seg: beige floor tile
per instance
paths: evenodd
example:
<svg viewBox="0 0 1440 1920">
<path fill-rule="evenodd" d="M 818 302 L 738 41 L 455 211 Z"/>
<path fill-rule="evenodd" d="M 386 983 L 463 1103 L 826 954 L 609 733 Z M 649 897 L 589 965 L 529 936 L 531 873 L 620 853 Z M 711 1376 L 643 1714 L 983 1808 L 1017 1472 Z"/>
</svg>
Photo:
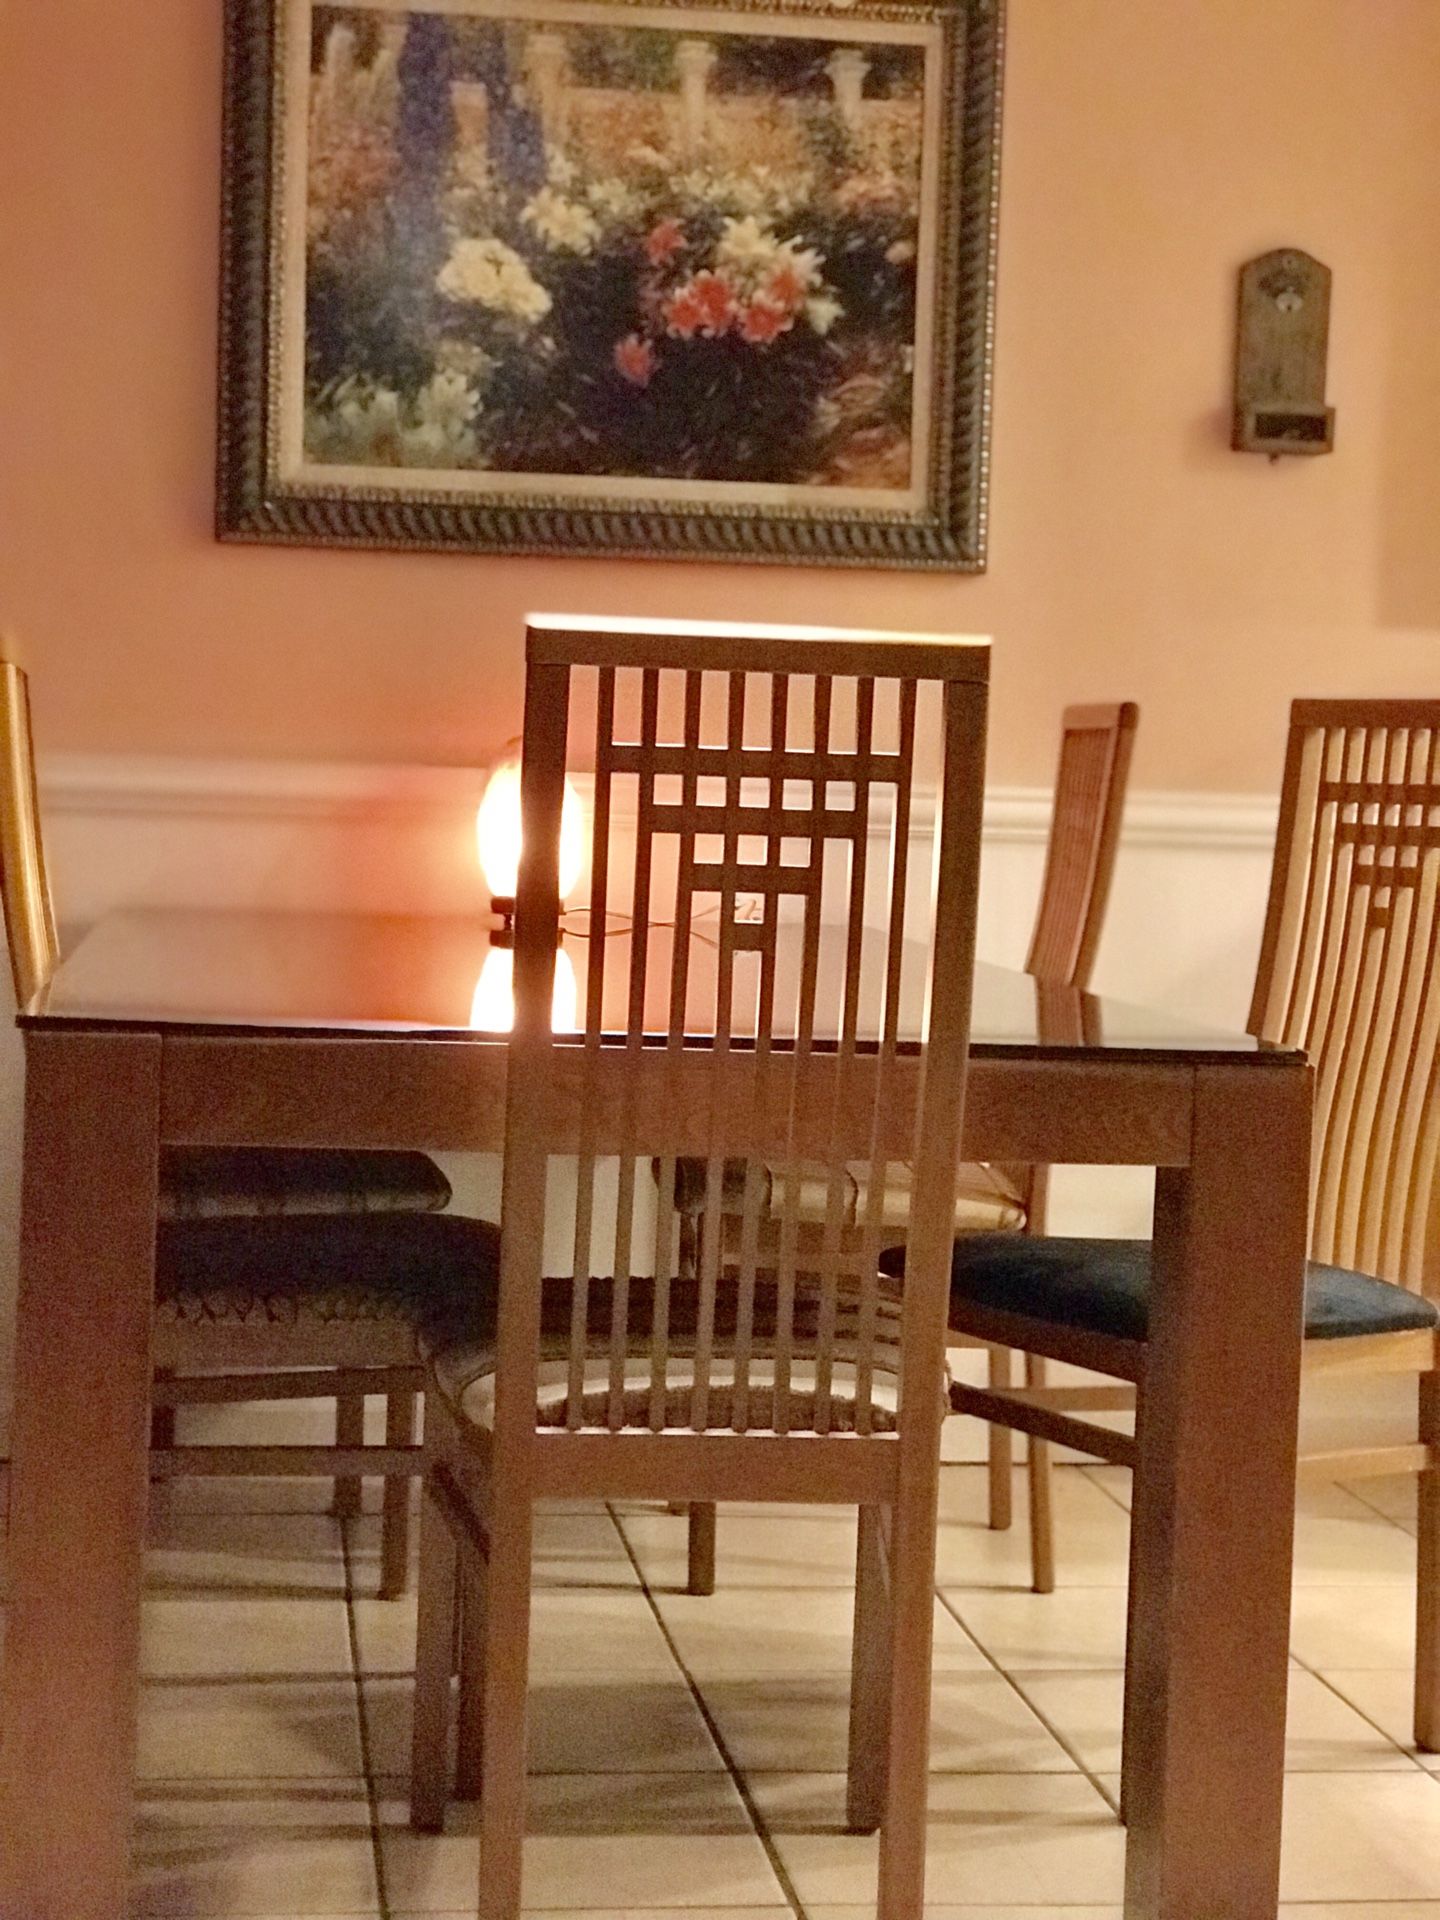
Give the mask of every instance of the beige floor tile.
<svg viewBox="0 0 1440 1920">
<path fill-rule="evenodd" d="M 1066 1671 L 1124 1667 L 1128 1599 L 1124 1587 L 1061 1587 L 1053 1594 L 945 1588 L 945 1600 L 974 1639 L 999 1666 L 1006 1671 L 1052 1669 Z"/>
<path fill-rule="evenodd" d="M 533 1582 L 534 1588 L 563 1587 L 576 1590 L 590 1588 L 636 1588 L 640 1582 L 611 1516 L 602 1510 L 571 1510 L 547 1505 L 537 1512 L 534 1539 Z M 357 1593 L 373 1592 L 378 1574 L 381 1543 L 380 1521 L 371 1515 L 351 1528 L 351 1550 Z M 412 1565 L 418 1554 L 418 1525 L 412 1529 Z"/>
<path fill-rule="evenodd" d="M 1063 1914 L 1063 1920 L 1123 1920 L 1122 1906 L 1058 1906 L 974 1905 L 937 1904 L 927 1901 L 923 1920 L 1055 1920 L 1056 1913 Z M 873 1909 L 860 1905 L 810 1905 L 807 1909 L 807 1920 L 871 1920 Z"/>
<path fill-rule="evenodd" d="M 1440 1782 L 1418 1769 L 1402 1773 L 1295 1773 L 1286 1781 L 1280 1899 L 1305 1913 L 1307 1903 L 1323 1914 L 1327 1903 L 1352 1906 L 1347 1920 L 1393 1920 L 1395 1911 L 1387 1902 L 1440 1902 Z M 1118 1792 L 1118 1778 L 1107 1776 L 1107 1784 Z"/>
<path fill-rule="evenodd" d="M 1417 1771 L 1409 1774 L 1294 1775 L 1287 1783 L 1281 1881 L 1281 1898 L 1294 1902 L 1440 1900 L 1440 1783 Z"/>
<path fill-rule="evenodd" d="M 138 1743 L 138 1777 L 144 1781 L 212 1780 L 246 1778 L 278 1782 L 296 1779 L 360 1779 L 363 1769 L 356 1691 L 352 1682 L 306 1682 L 223 1681 L 194 1685 L 148 1682 L 142 1691 Z"/>
<path fill-rule="evenodd" d="M 1407 1901 L 1379 1903 L 1365 1901 L 1333 1903 L 1282 1903 L 1278 1910 L 1279 1920 L 1440 1920 L 1440 1901 Z M 932 1920 L 927 1910 L 926 1920 Z"/>
<path fill-rule="evenodd" d="M 1341 1486 L 1302 1486 L 1297 1503 L 1295 1547 L 1295 1578 L 1298 1586 L 1330 1584 L 1351 1587 L 1369 1584 L 1401 1584 L 1413 1590 L 1415 1575 L 1415 1549 L 1412 1537 Z"/>
<path fill-rule="evenodd" d="M 345 1601 L 322 1596 L 288 1601 L 222 1597 L 147 1599 L 142 1611 L 142 1671 L 147 1677 L 171 1679 L 207 1678 L 219 1675 L 344 1677 L 352 1668 Z"/>
<path fill-rule="evenodd" d="M 845 1675 L 818 1677 L 709 1681 L 702 1690 L 730 1755 L 742 1772 L 840 1772 L 847 1765 L 849 1686 Z M 1075 1765 L 1005 1679 L 994 1671 L 937 1672 L 932 1686 L 931 1771 L 983 1773 L 1071 1771 Z"/>
<path fill-rule="evenodd" d="M 269 1783 L 248 1789 L 236 1785 L 141 1796 L 135 1854 L 136 1887 L 130 1909 L 137 1920 L 196 1920 L 208 1916 L 347 1916 L 379 1911 L 368 1802 L 362 1790 L 346 1793 L 322 1789 L 279 1792 Z"/>
<path fill-rule="evenodd" d="M 850 1672 L 854 1602 L 852 1589 L 834 1587 L 780 1591 L 773 1588 L 730 1588 L 722 1584 L 713 1596 L 661 1593 L 655 1599 L 685 1665 L 697 1679 Z M 938 1670 L 965 1668 L 988 1670 L 991 1663 L 939 1602 L 935 1609 L 934 1667 Z"/>
<path fill-rule="evenodd" d="M 702 1909 L 669 1906 L 661 1908 L 563 1908 L 564 1920 L 794 1920 L 793 1908 L 785 1906 L 745 1906 L 709 1907 Z M 424 1920 L 474 1920 L 474 1904 L 452 1915 L 425 1912 Z M 540 1915 L 552 1920 L 558 1909 L 526 1905 L 522 1910 L 522 1920 L 539 1920 Z M 416 1910 L 399 1910 L 390 1908 L 390 1920 L 416 1920 Z M 851 1920 L 857 1920 L 852 1910 Z"/>
<path fill-rule="evenodd" d="M 1016 1474 L 1013 1525 L 1005 1531 L 991 1530 L 987 1518 L 987 1476 L 984 1468 L 949 1468 L 942 1477 L 942 1506 L 937 1553 L 938 1583 L 944 1587 L 1029 1589 L 1031 1576 L 1027 1496 L 1023 1474 Z M 1056 1551 L 1061 1580 L 1068 1588 L 1123 1584 L 1127 1576 L 1129 1525 L 1127 1514 L 1078 1468 L 1057 1468 L 1054 1485 Z"/>
<path fill-rule="evenodd" d="M 539 1681 L 530 1688 L 528 1721 L 529 1769 L 534 1774 L 620 1773 L 638 1775 L 724 1770 L 724 1763 L 688 1688 L 672 1666 L 670 1679 L 633 1675 L 596 1679 L 577 1676 Z M 405 1774 L 410 1764 L 412 1685 L 408 1679 L 366 1682 L 365 1698 L 372 1765 L 378 1773 Z"/>
<path fill-rule="evenodd" d="M 1308 1667 L 1317 1670 L 1404 1668 L 1413 1666 L 1415 1645 L 1415 1598 L 1413 1588 L 1402 1584 L 1345 1586 L 1326 1584 L 1296 1587 L 1292 1611 L 1291 1642 L 1293 1653 Z"/>
<path fill-rule="evenodd" d="M 855 1521 L 848 1509 L 831 1517 L 807 1518 L 787 1512 L 758 1517 L 721 1507 L 717 1535 L 717 1583 L 727 1590 L 781 1587 L 853 1586 L 855 1558 Z M 683 1516 L 651 1510 L 621 1514 L 620 1519 L 647 1582 L 658 1591 L 683 1590 L 687 1573 L 687 1526 Z"/>
<path fill-rule="evenodd" d="M 1314 1675 L 1293 1668 L 1290 1677 L 1286 1765 L 1291 1772 L 1411 1771 L 1415 1762 Z M 1123 1672 L 1017 1674 L 1017 1684 L 1043 1720 L 1077 1754 L 1082 1765 L 1094 1773 L 1119 1772 L 1123 1707 Z"/>
<path fill-rule="evenodd" d="M 1080 1774 L 1015 1774 L 999 1775 L 939 1775 L 930 1783 L 927 1900 L 961 1905 L 970 1901 L 1055 1907 L 1119 1902 L 1123 1891 L 1125 1833 L 1104 1800 Z M 758 1776 L 754 1794 L 784 1866 L 806 1906 L 858 1904 L 874 1899 L 878 1840 L 844 1832 L 844 1777 L 814 1776 Z"/>
<path fill-rule="evenodd" d="M 539 1910 L 582 1907 L 601 1896 L 626 1915 L 650 1908 L 773 1908 L 783 1898 L 762 1846 L 731 1783 L 724 1774 L 696 1773 L 667 1776 L 545 1776 L 532 1781 L 525 1859 L 525 1906 Z M 479 1867 L 474 1806 L 452 1808 L 446 1836 L 419 1836 L 408 1830 L 403 1799 L 389 1798 L 382 1805 L 382 1843 L 389 1902 L 398 1914 L 471 1913 Z"/>
<path fill-rule="evenodd" d="M 343 1597 L 347 1589 L 343 1534 L 339 1523 L 323 1515 L 175 1514 L 153 1531 L 145 1565 L 147 1594 L 230 1592 L 279 1599 L 325 1593 Z"/>
<path fill-rule="evenodd" d="M 675 1663 L 647 1600 L 639 1590 L 601 1589 L 538 1589 L 532 1597 L 530 1671 L 537 1678 L 569 1672 L 674 1676 Z M 409 1674 L 414 1670 L 416 1618 L 414 1595 L 393 1602 L 357 1597 L 353 1606 L 361 1670 L 374 1676 Z"/>
<path fill-rule="evenodd" d="M 1352 1483 L 1347 1489 L 1358 1499 L 1412 1534 L 1416 1531 L 1417 1476 L 1408 1474 L 1372 1478 Z"/>
<path fill-rule="evenodd" d="M 1440 1755 L 1420 1752 L 1413 1747 L 1413 1675 L 1410 1669 L 1377 1670 L 1327 1671 L 1323 1677 L 1362 1713 L 1409 1753 L 1428 1771 L 1440 1771 Z"/>
</svg>

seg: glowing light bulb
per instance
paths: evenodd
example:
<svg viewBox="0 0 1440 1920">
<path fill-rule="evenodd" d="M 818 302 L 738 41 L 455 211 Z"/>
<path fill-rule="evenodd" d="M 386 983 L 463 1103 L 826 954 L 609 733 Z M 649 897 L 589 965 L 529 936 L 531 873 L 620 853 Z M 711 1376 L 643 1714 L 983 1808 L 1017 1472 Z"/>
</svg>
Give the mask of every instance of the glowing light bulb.
<svg viewBox="0 0 1440 1920">
<path fill-rule="evenodd" d="M 508 1033 L 513 1029 L 515 1013 L 513 978 L 513 949 L 496 947 L 488 953 L 474 992 L 469 1025 L 473 1031 Z M 557 950 L 552 998 L 552 1032 L 576 1031 L 579 989 L 571 956 L 562 948 Z"/>
<path fill-rule="evenodd" d="M 512 750 L 491 772 L 476 817 L 477 854 L 491 894 L 496 899 L 513 900 L 517 890 L 519 864 L 523 839 L 520 758 Z M 559 893 L 563 902 L 577 885 L 584 860 L 584 810 L 579 794 L 567 776 L 564 784 L 559 847 Z"/>
</svg>

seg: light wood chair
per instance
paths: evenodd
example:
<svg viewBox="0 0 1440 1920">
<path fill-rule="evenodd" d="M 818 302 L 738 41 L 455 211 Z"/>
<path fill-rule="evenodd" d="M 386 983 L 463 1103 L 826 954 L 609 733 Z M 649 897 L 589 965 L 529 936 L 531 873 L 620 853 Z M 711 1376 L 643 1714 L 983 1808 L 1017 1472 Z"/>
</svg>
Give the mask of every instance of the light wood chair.
<svg viewBox="0 0 1440 1920">
<path fill-rule="evenodd" d="M 1049 988 L 1084 989 L 1089 985 L 1110 894 L 1139 710 L 1134 703 L 1072 705 L 1062 712 L 1060 749 L 1044 873 L 1025 971 Z M 1045 1233 L 1049 1169 L 1043 1166 L 963 1164 L 959 1172 L 955 1220 L 956 1234 L 1004 1231 L 1036 1235 Z M 1048 1443 L 1031 1438 L 1027 1461 L 1033 1588 L 1043 1593 L 1054 1589 L 1051 1462 Z M 988 1431 L 990 1527 L 1003 1530 L 1012 1524 L 1013 1447 L 1009 1428 L 993 1424 Z M 689 1515 L 688 1592 L 713 1594 L 716 1575 L 716 1509 L 703 1503 Z M 906 1169 L 895 1169 L 881 1202 L 886 1242 L 902 1245 L 908 1224 L 909 1192 Z M 703 1182 L 694 1168 L 685 1168 L 678 1189 L 688 1249 L 698 1258 Z M 824 1181 L 803 1181 L 796 1201 L 802 1237 L 824 1233 L 826 1204 Z M 727 1246 L 735 1236 L 747 1170 L 735 1162 L 724 1194 L 721 1230 Z M 761 1227 L 761 1250 L 775 1247 L 779 1221 L 774 1179 L 768 1168 L 763 1173 L 767 1212 Z M 1013 1381 L 1010 1350 L 992 1346 L 989 1350 L 989 1384 L 1002 1390 Z M 860 1183 L 851 1175 L 843 1230 L 853 1236 L 866 1204 Z M 1027 1386 L 1044 1385 L 1044 1360 L 1032 1355 L 1026 1363 Z"/>
<path fill-rule="evenodd" d="M 380 1591 L 397 1596 L 408 1582 L 409 1482 L 420 1470 L 416 1427 L 423 1376 L 415 1353 L 414 1315 L 438 1289 L 471 1287 L 476 1270 L 494 1266 L 497 1239 L 485 1225 L 441 1213 L 452 1193 L 442 1170 L 424 1154 L 389 1151 L 273 1151 L 249 1149 L 167 1148 L 161 1156 L 152 1431 L 153 1472 L 160 1481 L 182 1474 L 334 1474 L 337 1514 L 359 1513 L 362 1475 L 385 1477 Z M 0 889 L 16 1003 L 22 1008 L 43 991 L 59 959 L 59 941 L 44 853 L 26 675 L 13 661 L 0 660 Z M 332 1447 L 176 1447 L 175 1408 L 184 1406 L 315 1397 L 336 1401 L 336 1441 Z M 365 1447 L 365 1396 L 386 1398 L 386 1446 Z"/>
<path fill-rule="evenodd" d="M 1301 700 L 1292 707 L 1276 853 L 1249 1030 L 1263 1041 L 1307 1050 L 1317 1074 L 1304 1358 L 1307 1374 L 1414 1373 L 1418 1379 L 1418 1430 L 1415 1442 L 1312 1454 L 1300 1463 L 1304 1479 L 1347 1480 L 1405 1472 L 1419 1475 L 1418 1630 L 1414 1709 L 1415 1742 L 1429 1752 L 1440 1748 L 1440 1379 L 1437 1369 L 1435 1167 L 1440 1141 L 1440 701 Z M 951 1330 L 1094 1370 L 1130 1386 L 1059 1388 L 1010 1393 L 951 1386 L 954 1408 L 1130 1466 L 1152 1442 L 1145 1423 L 1149 1242 L 984 1237 L 956 1241 L 952 1255 Z M 1079 1417 L 1082 1412 L 1136 1403 L 1133 1437 Z M 904 1268 L 902 1255 L 881 1260 L 893 1278 Z"/>
<path fill-rule="evenodd" d="M 682 627 L 641 631 L 558 620 L 530 627 L 523 769 L 526 834 L 516 921 L 517 1014 L 508 1083 L 499 1328 L 453 1332 L 432 1341 L 414 1739 L 413 1822 L 424 1830 L 442 1825 L 456 1607 L 462 1651 L 460 1790 L 480 1797 L 481 1920 L 515 1920 L 520 1911 L 532 1505 L 557 1496 L 713 1499 L 721 1486 L 760 1500 L 849 1504 L 860 1511 L 849 1818 L 881 1833 L 880 1915 L 913 1920 L 923 1903 L 929 1651 L 940 1422 L 944 1409 L 943 1309 L 968 1041 L 988 649 L 973 643 Z M 801 1249 L 791 1209 L 778 1263 L 760 1265 L 758 1182 L 734 1251 L 711 1232 L 698 1274 L 681 1273 L 672 1193 L 678 1156 L 702 1155 L 710 1215 L 717 1220 L 725 1162 L 781 1138 L 785 1173 L 816 1165 L 830 1188 L 831 1233 Z M 593 697 L 596 714 L 591 938 L 581 1037 L 558 1043 L 549 1030 L 558 923 L 557 842 L 571 708 Z M 879 1179 L 859 1261 L 838 1231 L 844 1184 L 859 1141 L 878 1167 L 907 1156 L 913 1173 L 911 1271 L 902 1296 L 878 1285 Z M 897 1073 L 902 1000 L 928 974 L 932 990 L 922 1089 Z M 939 759 L 937 884 L 910 851 L 911 802 Z M 618 872 L 616 819 L 636 820 L 633 874 Z M 657 1155 L 663 1199 L 652 1226 L 640 1213 Z M 883 891 L 879 931 L 866 933 L 867 873 Z M 560 1216 L 567 1253 L 546 1268 L 541 1244 Z M 576 1188 L 556 1177 L 556 1157 L 579 1152 Z M 842 924 L 821 926 L 825 892 L 842 900 Z M 695 922 L 718 900 L 712 954 Z M 741 897 L 761 902 L 759 920 L 740 919 Z"/>
</svg>

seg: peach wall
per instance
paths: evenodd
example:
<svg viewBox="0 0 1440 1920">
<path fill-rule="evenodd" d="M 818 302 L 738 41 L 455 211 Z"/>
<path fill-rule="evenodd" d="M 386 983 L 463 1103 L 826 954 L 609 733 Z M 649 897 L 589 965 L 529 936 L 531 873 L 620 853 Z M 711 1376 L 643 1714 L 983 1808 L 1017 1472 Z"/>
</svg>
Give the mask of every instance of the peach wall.
<svg viewBox="0 0 1440 1920">
<path fill-rule="evenodd" d="M 20 628 L 38 683 L 44 745 L 81 750 L 367 760 L 484 761 L 519 721 L 522 612 L 538 602 L 611 610 L 949 626 L 996 636 L 994 778 L 1030 782 L 1048 776 L 1055 708 L 1066 698 L 1130 695 L 1146 707 L 1136 778 L 1142 787 L 1264 789 L 1274 784 L 1284 703 L 1292 692 L 1435 690 L 1440 590 L 1440 2 L 1402 0 L 1011 0 L 991 569 L 984 579 L 629 563 L 545 562 L 220 548 L 210 538 L 221 0 L 10 0 L 0 23 L 0 622 Z M 1309 247 L 1336 270 L 1331 397 L 1339 409 L 1339 449 L 1331 459 L 1270 464 L 1225 449 L 1234 268 L 1247 256 L 1278 243 Z"/>
</svg>

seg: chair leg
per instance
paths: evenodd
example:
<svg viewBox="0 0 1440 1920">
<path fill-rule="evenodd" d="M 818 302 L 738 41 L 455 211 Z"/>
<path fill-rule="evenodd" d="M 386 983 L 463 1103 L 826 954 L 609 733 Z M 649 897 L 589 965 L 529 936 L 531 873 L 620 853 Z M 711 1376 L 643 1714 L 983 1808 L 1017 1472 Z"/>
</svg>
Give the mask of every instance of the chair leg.
<svg viewBox="0 0 1440 1920">
<path fill-rule="evenodd" d="M 455 1792 L 457 1800 L 474 1801 L 480 1799 L 484 1774 L 484 1713 L 487 1635 L 486 1575 L 481 1571 L 466 1568 L 460 1583 L 459 1649 L 459 1698 Z"/>
<path fill-rule="evenodd" d="M 337 1397 L 335 1429 L 337 1447 L 356 1448 L 365 1445 L 365 1401 L 363 1395 L 350 1394 Z M 354 1475 L 342 1475 L 335 1478 L 332 1512 L 338 1519 L 356 1519 L 362 1511 L 362 1478 Z"/>
<path fill-rule="evenodd" d="M 1014 1454 L 1012 1433 L 1009 1429 L 993 1424 L 988 1429 L 989 1503 L 989 1526 L 994 1530 L 1009 1530 L 1013 1519 L 1013 1498 L 1012 1475 Z M 989 1347 L 988 1377 L 991 1390 L 1004 1390 L 1012 1385 L 1011 1352 L 1007 1347 Z"/>
<path fill-rule="evenodd" d="M 1053 1514 L 1053 1466 L 1050 1443 L 1032 1436 L 1027 1441 L 1027 1478 L 1033 1591 L 1039 1594 L 1052 1594 L 1055 1589 L 1054 1523 Z M 1043 1388 L 1046 1383 L 1046 1364 L 1042 1355 L 1026 1354 L 1024 1364 L 1027 1389 Z"/>
<path fill-rule="evenodd" d="M 477 1920 L 520 1920 L 525 1810 L 526 1729 L 533 1510 L 528 1498 L 506 1501 L 503 1487 L 497 1487 L 491 1530 L 486 1619 L 488 1653 L 484 1681 L 483 1742 L 485 1762 L 480 1801 L 480 1881 Z"/>
<path fill-rule="evenodd" d="M 411 1498 L 411 1480 L 405 1477 L 388 1477 L 384 1483 L 379 1598 L 396 1600 L 408 1590 Z M 386 1444 L 392 1446 L 413 1445 L 416 1438 L 419 1397 L 413 1390 L 389 1394 L 386 1404 Z"/>
<path fill-rule="evenodd" d="M 1131 1778 L 1135 1748 L 1131 1732 L 1140 1711 L 1130 1655 L 1135 1613 L 1135 1599 L 1138 1586 L 1135 1563 L 1136 1549 L 1136 1533 L 1132 1522 L 1129 1541 L 1129 1573 L 1127 1591 L 1127 1619 L 1122 1734 L 1119 1818 L 1122 1825 L 1126 1824 L 1133 1796 Z M 1143 1444 L 1144 1385 L 1137 1387 L 1136 1398 L 1135 1432 L 1137 1452 Z"/>
<path fill-rule="evenodd" d="M 445 1517 L 427 1483 L 422 1496 L 411 1786 L 411 1825 L 420 1832 L 443 1832 L 446 1803 L 450 1697 L 458 1605 L 458 1559 Z"/>
<path fill-rule="evenodd" d="M 152 1406 L 150 1418 L 151 1435 L 150 1442 L 152 1450 L 161 1451 L 173 1448 L 176 1444 L 177 1420 L 177 1410 L 173 1405 L 165 1406 Z M 173 1369 L 156 1368 L 155 1380 L 168 1380 L 174 1377 Z"/>
<path fill-rule="evenodd" d="M 868 1833 L 879 1829 L 883 1815 L 887 1778 L 891 1659 L 890 1615 L 885 1516 L 884 1509 L 861 1508 L 858 1514 L 856 1579 L 849 1728 L 847 1823 L 851 1830 Z"/>
<path fill-rule="evenodd" d="M 1414 1736 L 1417 1747 L 1426 1752 L 1440 1752 L 1440 1466 L 1432 1464 L 1419 1474 L 1417 1496 L 1417 1639 L 1414 1706 Z M 1440 1373 L 1432 1371 L 1419 1378 L 1419 1439 L 1431 1449 L 1432 1462 L 1440 1458 Z"/>
<path fill-rule="evenodd" d="M 896 1510 L 888 1541 L 890 1644 L 889 1700 L 885 1790 L 880 1839 L 877 1920 L 915 1920 L 925 1906 L 925 1869 L 934 1586 L 934 1520 L 915 1519 L 906 1538 L 902 1511 Z"/>
<path fill-rule="evenodd" d="M 688 1548 L 687 1593 L 708 1598 L 714 1594 L 716 1583 L 716 1542 L 717 1510 L 714 1503 L 693 1503 L 688 1508 Z"/>
</svg>

